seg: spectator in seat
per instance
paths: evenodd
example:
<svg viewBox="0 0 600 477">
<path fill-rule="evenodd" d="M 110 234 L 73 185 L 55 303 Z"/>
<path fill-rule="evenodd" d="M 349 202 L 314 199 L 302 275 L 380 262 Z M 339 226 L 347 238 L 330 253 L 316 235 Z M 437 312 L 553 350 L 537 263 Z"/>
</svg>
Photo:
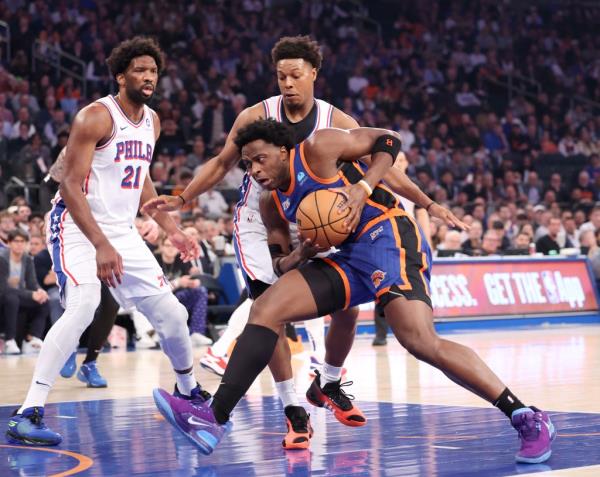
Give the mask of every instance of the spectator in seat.
<svg viewBox="0 0 600 477">
<path fill-rule="evenodd" d="M 15 230 L 16 226 L 14 218 L 14 215 L 7 211 L 0 211 L 0 249 L 8 247 L 8 235 L 10 231 Z"/>
<path fill-rule="evenodd" d="M 484 234 L 481 247 L 481 255 L 485 256 L 494 255 L 498 255 L 499 250 L 501 241 L 496 231 L 492 230 L 488 230 Z"/>
<path fill-rule="evenodd" d="M 462 243 L 461 248 L 465 254 L 472 255 L 474 250 L 481 249 L 483 229 L 482 224 L 479 220 L 473 220 L 470 230 L 468 232 L 468 238 Z"/>
<path fill-rule="evenodd" d="M 18 228 L 8 233 L 8 247 L 0 251 L 0 261 L 4 262 L 2 270 L 5 275 L 0 277 L 0 283 L 6 284 L 2 297 L 2 313 L 4 318 L 5 334 L 5 353 L 10 354 L 17 354 L 21 352 L 16 342 L 17 324 L 20 312 L 25 312 L 30 321 L 29 325 L 26 329 L 26 335 L 22 350 L 26 353 L 33 352 L 39 352 L 50 311 L 47 294 L 39 285 L 36 278 L 35 269 L 32 257 L 25 252 L 30 238 L 27 233 Z"/>
<path fill-rule="evenodd" d="M 560 253 L 560 244 L 557 242 L 558 236 L 562 226 L 561 220 L 558 218 L 552 217 L 549 222 L 548 227 L 548 233 L 536 241 L 536 251 L 544 254 L 545 255 L 555 255 Z M 574 246 L 567 237 L 565 244 L 565 248 L 570 248 Z"/>
<path fill-rule="evenodd" d="M 205 335 L 207 327 L 207 308 L 208 294 L 206 288 L 202 287 L 199 279 L 192 278 L 192 274 L 200 272 L 190 263 L 183 263 L 176 248 L 166 236 L 161 241 L 159 252 L 156 256 L 158 262 L 171 285 L 177 298 L 186 308 L 189 314 L 188 325 L 192 341 L 195 346 L 212 344 L 212 340 Z"/>
<path fill-rule="evenodd" d="M 595 206 L 592 210 L 589 217 L 589 221 L 582 224 L 579 229 L 581 234 L 582 233 L 587 230 L 590 230 L 594 232 L 600 228 L 600 206 Z"/>
<path fill-rule="evenodd" d="M 521 231 L 515 237 L 513 241 L 513 248 L 515 249 L 524 250 L 528 250 L 531 242 L 531 237 L 528 233 Z"/>
</svg>

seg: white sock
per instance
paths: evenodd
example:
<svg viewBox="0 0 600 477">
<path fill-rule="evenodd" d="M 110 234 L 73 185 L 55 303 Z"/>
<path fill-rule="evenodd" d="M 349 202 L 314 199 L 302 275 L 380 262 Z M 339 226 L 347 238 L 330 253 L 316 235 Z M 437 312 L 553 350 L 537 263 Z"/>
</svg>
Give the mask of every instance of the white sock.
<svg viewBox="0 0 600 477">
<path fill-rule="evenodd" d="M 221 336 L 211 347 L 211 351 L 214 356 L 224 357 L 232 343 L 237 339 L 242 332 L 248 321 L 250 311 L 253 301 L 249 297 L 233 312 L 228 322 L 228 324 L 224 332 Z"/>
<path fill-rule="evenodd" d="M 81 284 L 77 286 L 67 283 L 66 292 L 66 308 L 63 314 L 50 329 L 44 341 L 38 357 L 30 387 L 26 397 L 18 413 L 22 413 L 27 408 L 44 406 L 51 388 L 65 363 L 76 347 L 83 332 L 92 321 L 97 307 L 100 301 L 100 284 Z"/>
<path fill-rule="evenodd" d="M 175 372 L 177 387 L 180 393 L 187 396 L 191 396 L 191 391 L 198 385 L 194 377 L 193 369 L 189 369 L 191 370 L 187 373 L 181 373 Z"/>
<path fill-rule="evenodd" d="M 304 322 L 304 326 L 307 333 L 312 353 L 320 362 L 324 362 L 325 352 L 325 325 L 324 318 L 320 317 L 312 320 L 308 320 Z"/>
<path fill-rule="evenodd" d="M 338 381 L 341 379 L 342 371 L 342 367 L 336 367 L 329 364 L 325 362 L 322 367 L 321 382 L 322 386 L 329 383 Z"/>
<path fill-rule="evenodd" d="M 285 410 L 286 406 L 299 406 L 300 404 L 296 392 L 293 378 L 288 380 L 280 382 L 276 382 L 275 385 L 280 399 Z"/>
</svg>

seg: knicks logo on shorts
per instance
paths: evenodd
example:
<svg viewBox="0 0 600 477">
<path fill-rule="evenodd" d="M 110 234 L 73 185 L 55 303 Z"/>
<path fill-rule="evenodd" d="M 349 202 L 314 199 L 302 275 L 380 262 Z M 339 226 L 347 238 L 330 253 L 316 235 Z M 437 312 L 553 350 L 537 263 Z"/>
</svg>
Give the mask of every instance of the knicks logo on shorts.
<svg viewBox="0 0 600 477">
<path fill-rule="evenodd" d="M 385 279 L 386 274 L 387 273 L 380 270 L 375 270 L 371 275 L 371 280 L 375 287 L 378 288 L 383 280 Z"/>
</svg>

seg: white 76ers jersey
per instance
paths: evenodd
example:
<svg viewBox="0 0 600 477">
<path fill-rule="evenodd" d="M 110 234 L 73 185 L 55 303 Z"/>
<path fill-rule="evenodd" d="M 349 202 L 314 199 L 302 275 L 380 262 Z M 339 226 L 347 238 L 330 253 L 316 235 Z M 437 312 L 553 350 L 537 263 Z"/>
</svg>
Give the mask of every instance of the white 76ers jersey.
<svg viewBox="0 0 600 477">
<path fill-rule="evenodd" d="M 106 107 L 112 118 L 113 128 L 110 139 L 95 149 L 90 170 L 82 186 L 94 219 L 100 224 L 113 225 L 132 225 L 139 209 L 142 189 L 152 158 L 155 142 L 155 135 L 152 111 L 148 106 L 144 106 L 143 116 L 138 123 L 131 122 L 113 97 L 109 95 L 96 101 Z"/>
</svg>

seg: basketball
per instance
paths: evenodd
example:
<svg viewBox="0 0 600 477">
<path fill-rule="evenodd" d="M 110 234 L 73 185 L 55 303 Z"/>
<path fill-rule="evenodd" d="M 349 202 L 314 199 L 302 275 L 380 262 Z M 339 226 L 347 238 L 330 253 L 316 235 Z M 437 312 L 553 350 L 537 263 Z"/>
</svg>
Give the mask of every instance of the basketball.
<svg viewBox="0 0 600 477">
<path fill-rule="evenodd" d="M 320 246 L 326 248 L 339 245 L 348 237 L 349 233 L 344 224 L 344 220 L 350 212 L 349 208 L 340 213 L 340 208 L 346 201 L 345 197 L 340 193 L 327 189 L 323 189 L 312 192 L 302 199 L 296 214 L 296 218 L 298 229 L 303 239 L 311 239 L 312 243 Z"/>
</svg>

